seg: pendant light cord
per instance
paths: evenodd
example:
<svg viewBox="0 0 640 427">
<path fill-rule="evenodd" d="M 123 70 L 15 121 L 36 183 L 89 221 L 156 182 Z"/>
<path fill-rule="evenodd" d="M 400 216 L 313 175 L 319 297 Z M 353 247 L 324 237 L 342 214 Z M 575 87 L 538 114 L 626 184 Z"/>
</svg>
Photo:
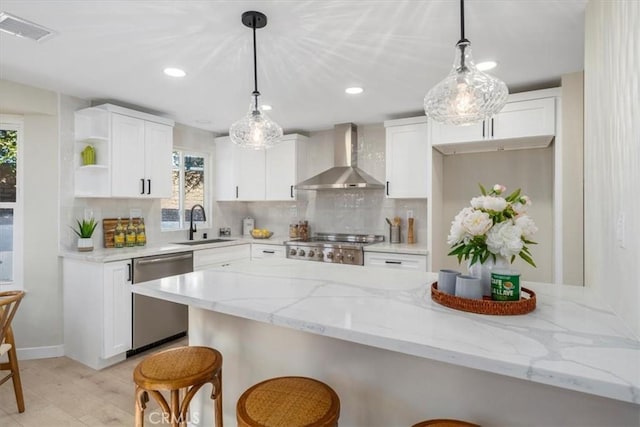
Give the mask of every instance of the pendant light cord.
<svg viewBox="0 0 640 427">
<path fill-rule="evenodd" d="M 467 46 L 470 42 L 466 39 L 465 34 L 464 8 L 464 0 L 460 0 L 460 21 L 461 37 L 456 46 L 460 46 L 461 53 L 460 70 L 466 70 L 465 57 L 465 50 Z"/>
<path fill-rule="evenodd" d="M 258 111 L 258 97 L 260 94 L 258 90 L 257 69 L 257 59 L 256 36 L 256 28 L 257 24 L 256 20 L 256 16 L 253 16 L 252 20 L 253 40 L 253 48 L 254 70 L 254 90 L 252 94 L 254 97 L 255 102 L 254 111 Z"/>
<path fill-rule="evenodd" d="M 464 14 L 464 0 L 460 0 L 460 20 L 461 34 L 460 41 L 465 41 L 465 33 Z"/>
</svg>

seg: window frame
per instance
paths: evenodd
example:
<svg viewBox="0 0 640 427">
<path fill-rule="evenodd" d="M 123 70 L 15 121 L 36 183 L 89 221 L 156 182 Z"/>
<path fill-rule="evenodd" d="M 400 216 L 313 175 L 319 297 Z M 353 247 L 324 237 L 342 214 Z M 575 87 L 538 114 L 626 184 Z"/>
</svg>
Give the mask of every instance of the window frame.
<svg viewBox="0 0 640 427">
<path fill-rule="evenodd" d="M 13 130 L 17 131 L 16 148 L 17 153 L 16 168 L 16 202 L 0 202 L 0 208 L 9 209 L 13 209 L 13 256 L 12 277 L 12 281 L 0 281 L 0 290 L 4 291 L 11 290 L 20 290 L 24 289 L 24 231 L 23 227 L 24 215 L 24 122 L 23 116 L 0 114 L 0 127 L 4 130 Z"/>
<path fill-rule="evenodd" d="M 178 152 L 180 157 L 180 166 L 179 183 L 180 192 L 178 196 L 179 204 L 179 226 L 176 228 L 163 228 L 162 217 L 160 222 L 161 232 L 184 231 L 189 230 L 189 224 L 183 217 L 185 198 L 185 171 L 184 156 L 202 157 L 204 161 L 204 182 L 205 190 L 203 196 L 203 205 L 207 216 L 207 220 L 202 222 L 197 222 L 197 225 L 202 228 L 210 228 L 211 202 L 210 192 L 208 189 L 211 183 L 211 173 L 210 169 L 211 161 L 211 153 L 204 151 L 200 151 L 184 147 L 174 146 L 171 153 Z M 162 206 L 161 208 L 161 217 L 162 215 Z"/>
</svg>

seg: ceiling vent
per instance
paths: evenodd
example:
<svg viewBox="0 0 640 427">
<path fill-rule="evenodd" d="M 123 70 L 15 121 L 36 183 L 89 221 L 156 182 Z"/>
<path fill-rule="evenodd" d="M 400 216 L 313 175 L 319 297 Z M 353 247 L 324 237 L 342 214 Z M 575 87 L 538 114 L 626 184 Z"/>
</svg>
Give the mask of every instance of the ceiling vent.
<svg viewBox="0 0 640 427">
<path fill-rule="evenodd" d="M 0 12 L 0 30 L 18 37 L 31 39 L 37 42 L 41 42 L 54 35 L 54 31 L 42 26 L 4 12 Z"/>
</svg>

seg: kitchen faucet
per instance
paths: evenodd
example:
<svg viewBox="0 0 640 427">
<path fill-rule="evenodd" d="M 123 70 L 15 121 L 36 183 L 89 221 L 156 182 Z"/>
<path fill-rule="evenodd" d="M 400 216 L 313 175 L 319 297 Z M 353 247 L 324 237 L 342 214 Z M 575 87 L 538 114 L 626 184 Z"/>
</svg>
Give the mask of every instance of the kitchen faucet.
<svg viewBox="0 0 640 427">
<path fill-rule="evenodd" d="M 202 210 L 203 221 L 206 221 L 206 215 L 204 207 L 200 204 L 194 204 L 191 209 L 190 219 L 189 236 L 189 240 L 193 240 L 193 236 L 195 231 L 197 231 L 196 227 L 193 222 L 194 214 L 194 210 L 197 206 L 198 207 Z"/>
</svg>

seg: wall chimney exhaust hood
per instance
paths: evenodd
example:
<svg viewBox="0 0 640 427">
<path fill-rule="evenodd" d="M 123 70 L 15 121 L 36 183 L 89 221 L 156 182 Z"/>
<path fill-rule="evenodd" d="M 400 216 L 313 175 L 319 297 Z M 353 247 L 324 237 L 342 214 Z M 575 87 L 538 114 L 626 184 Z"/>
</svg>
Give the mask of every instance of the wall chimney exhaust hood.
<svg viewBox="0 0 640 427">
<path fill-rule="evenodd" d="M 341 189 L 384 189 L 384 185 L 359 168 L 357 166 L 357 137 L 356 126 L 350 122 L 345 124 L 334 125 L 334 167 L 331 168 L 296 185 L 295 188 L 299 190 L 318 190 Z"/>
</svg>

